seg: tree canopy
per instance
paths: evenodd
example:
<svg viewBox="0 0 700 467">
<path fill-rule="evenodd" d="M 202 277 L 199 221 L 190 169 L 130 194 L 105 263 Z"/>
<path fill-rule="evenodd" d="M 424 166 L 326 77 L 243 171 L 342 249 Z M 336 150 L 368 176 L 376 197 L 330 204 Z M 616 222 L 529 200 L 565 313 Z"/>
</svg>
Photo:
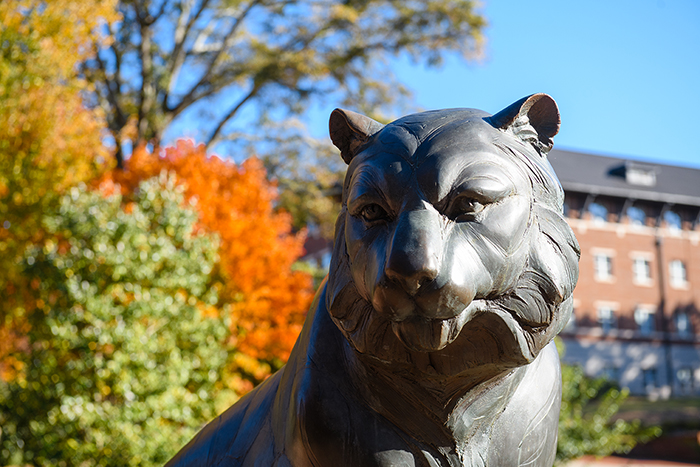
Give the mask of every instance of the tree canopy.
<svg viewBox="0 0 700 467">
<path fill-rule="evenodd" d="M 45 228 L 55 236 L 25 251 L 23 258 L 27 272 L 35 278 L 36 312 L 31 314 L 27 348 L 16 350 L 16 357 L 25 364 L 18 377 L 0 386 L 0 461 L 3 465 L 136 466 L 162 465 L 206 423 L 236 397 L 220 379 L 227 356 L 225 345 L 228 331 L 217 309 L 217 289 L 209 284 L 217 255 L 218 239 L 197 229 L 197 211 L 185 204 L 183 192 L 167 173 L 141 183 L 128 203 L 117 193 L 107 196 L 77 185 L 61 198 L 60 208 L 44 217 Z"/>
<path fill-rule="evenodd" d="M 251 158 L 238 165 L 229 160 L 223 160 L 215 156 L 208 157 L 204 146 L 195 144 L 187 140 L 179 140 L 176 146 L 167 148 L 159 154 L 150 153 L 143 148 L 138 148 L 126 163 L 126 170 L 114 170 L 105 177 L 120 184 L 125 193 L 132 191 L 141 181 L 157 175 L 163 171 L 175 173 L 185 185 L 187 199 L 196 199 L 201 224 L 205 229 L 218 235 L 221 243 L 215 278 L 220 284 L 220 305 L 230 320 L 233 341 L 230 346 L 239 355 L 234 361 L 237 371 L 248 373 L 256 382 L 286 361 L 298 335 L 313 294 L 310 277 L 306 273 L 292 271 L 292 265 L 303 252 L 303 236 L 292 232 L 290 215 L 274 210 L 274 202 L 277 196 L 276 188 L 267 181 L 265 171 L 259 159 Z M 257 359 L 268 363 L 267 369 L 260 368 Z"/>
<path fill-rule="evenodd" d="M 94 104 L 102 107 L 117 148 L 117 161 L 122 164 L 122 144 L 158 143 L 168 128 L 190 131 L 196 126 L 196 137 L 209 147 L 218 141 L 243 142 L 260 135 L 259 125 L 279 123 L 282 118 L 300 112 L 314 98 L 336 94 L 338 101 L 352 102 L 352 107 L 376 114 L 385 105 L 401 94 L 402 88 L 392 76 L 385 62 L 387 57 L 405 53 L 418 62 L 436 66 L 450 50 L 471 58 L 479 53 L 485 23 L 473 0 L 345 0 L 123 0 L 117 5 L 122 19 L 109 27 L 110 45 L 84 64 L 83 73 L 94 86 Z"/>
<path fill-rule="evenodd" d="M 0 141 L 0 290 L 6 292 L 0 302 L 0 379 L 9 377 L 17 371 L 19 363 L 8 356 L 26 331 L 26 316 L 34 307 L 34 299 L 29 286 L 32 278 L 22 273 L 21 257 L 26 247 L 43 240 L 46 235 L 42 222 L 42 215 L 57 206 L 60 194 L 73 185 L 96 176 L 100 169 L 99 162 L 111 160 L 111 152 L 102 145 L 104 122 L 99 113 L 86 109 L 83 105 L 81 93 L 87 89 L 87 83 L 78 76 L 76 65 L 91 56 L 91 44 L 104 44 L 104 38 L 98 31 L 99 27 L 118 18 L 115 1 L 87 2 L 76 0 L 56 0 L 48 3 L 36 0 L 19 0 L 12 2 L 0 2 Z"/>
</svg>

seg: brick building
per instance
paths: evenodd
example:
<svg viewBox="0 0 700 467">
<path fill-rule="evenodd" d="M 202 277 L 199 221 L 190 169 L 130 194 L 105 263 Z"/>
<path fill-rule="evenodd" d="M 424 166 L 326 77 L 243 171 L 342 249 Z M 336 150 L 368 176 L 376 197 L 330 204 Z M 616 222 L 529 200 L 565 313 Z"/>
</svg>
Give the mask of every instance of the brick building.
<svg viewBox="0 0 700 467">
<path fill-rule="evenodd" d="M 635 393 L 658 397 L 700 395 L 700 170 L 563 151 L 552 150 L 550 160 L 566 193 L 565 214 L 581 245 L 580 277 L 574 296 L 574 317 L 562 334 L 566 347 L 565 362 L 581 364 L 589 375 L 607 375 Z"/>
</svg>

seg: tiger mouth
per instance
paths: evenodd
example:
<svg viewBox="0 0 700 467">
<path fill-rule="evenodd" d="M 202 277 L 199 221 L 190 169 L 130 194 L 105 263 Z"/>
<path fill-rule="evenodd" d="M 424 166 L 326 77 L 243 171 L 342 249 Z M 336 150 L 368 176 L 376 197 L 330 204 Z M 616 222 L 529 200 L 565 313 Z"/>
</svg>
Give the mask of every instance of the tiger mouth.
<svg viewBox="0 0 700 467">
<path fill-rule="evenodd" d="M 499 309 L 487 300 L 475 300 L 460 313 L 450 318 L 427 318 L 420 316 L 412 316 L 401 321 L 391 321 L 392 330 L 399 340 L 411 350 L 419 352 L 433 352 L 442 350 L 456 340 L 460 335 L 466 324 L 479 315 L 486 313 L 501 321 L 510 332 L 508 333 L 514 340 L 513 344 L 518 348 L 520 353 L 524 359 L 523 364 L 533 360 L 535 356 L 523 328 L 524 324 L 520 318 L 513 313 Z"/>
<path fill-rule="evenodd" d="M 466 323 L 470 321 L 479 309 L 479 303 L 475 301 L 454 316 L 447 318 L 429 318 L 422 316 L 414 315 L 400 321 L 391 321 L 392 330 L 402 343 L 412 350 L 422 352 L 429 352 L 441 350 L 451 343 L 458 337 Z"/>
</svg>

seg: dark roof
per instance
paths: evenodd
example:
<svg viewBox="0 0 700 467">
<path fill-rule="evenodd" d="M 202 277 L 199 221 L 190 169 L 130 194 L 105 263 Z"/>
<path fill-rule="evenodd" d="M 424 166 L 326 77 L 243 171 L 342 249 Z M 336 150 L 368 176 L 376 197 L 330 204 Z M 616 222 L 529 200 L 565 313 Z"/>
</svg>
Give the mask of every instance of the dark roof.
<svg viewBox="0 0 700 467">
<path fill-rule="evenodd" d="M 700 169 L 660 164 L 553 149 L 549 154 L 549 159 L 565 191 L 572 191 L 670 203 L 700 206 Z"/>
</svg>

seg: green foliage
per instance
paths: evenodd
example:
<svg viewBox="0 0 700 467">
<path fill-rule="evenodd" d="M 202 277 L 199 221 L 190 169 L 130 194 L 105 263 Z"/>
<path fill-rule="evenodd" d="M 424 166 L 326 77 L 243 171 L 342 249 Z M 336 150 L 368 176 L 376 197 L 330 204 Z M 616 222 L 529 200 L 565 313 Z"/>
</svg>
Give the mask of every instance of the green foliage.
<svg viewBox="0 0 700 467">
<path fill-rule="evenodd" d="M 125 205 L 120 195 L 106 195 L 88 191 L 85 186 L 74 187 L 62 198 L 59 211 L 45 217 L 46 228 L 60 240 L 46 240 L 43 246 L 28 250 L 24 257 L 27 273 L 39 279 L 33 284 L 41 298 L 32 316 L 27 350 L 16 357 L 25 363 L 24 371 L 14 380 L 0 385 L 0 463 L 71 466 L 161 465 L 200 429 L 232 395 L 219 386 L 218 379 L 226 359 L 227 325 L 216 315 L 217 291 L 209 286 L 209 276 L 217 257 L 217 239 L 196 232 L 196 211 L 184 206 L 182 188 L 177 188 L 173 177 L 162 176 L 141 183 L 132 202 Z"/>
<path fill-rule="evenodd" d="M 639 421 L 627 422 L 620 419 L 614 419 L 621 405 L 628 396 L 628 390 L 611 387 L 609 382 L 604 378 L 594 378 L 586 377 L 581 367 L 563 364 L 562 369 L 563 390 L 559 426 L 559 433 L 557 451 L 557 464 L 585 455 L 606 456 L 615 453 L 627 453 L 638 443 L 648 441 L 660 435 L 662 431 L 657 427 L 642 427 Z"/>
<path fill-rule="evenodd" d="M 59 196 L 68 187 L 96 176 L 100 169 L 98 162 L 108 158 L 110 151 L 102 145 L 104 125 L 98 113 L 86 110 L 82 104 L 82 93 L 87 84 L 77 76 L 76 64 L 87 58 L 84 45 L 94 40 L 99 41 L 91 32 L 109 18 L 111 0 L 95 2 L 88 0 L 53 0 L 49 3 L 38 0 L 15 0 L 11 2 L 0 2 L 0 117 L 0 291 L 4 292 L 0 305 L 0 379 L 11 379 L 16 372 L 19 362 L 7 356 L 20 342 L 28 327 L 24 317 L 26 310 L 32 309 L 34 298 L 28 284 L 31 279 L 21 274 L 21 256 L 28 245 L 43 242 L 45 234 L 42 224 L 43 213 L 56 209 Z M 72 21 L 75 16 L 82 16 L 83 21 Z"/>
</svg>

